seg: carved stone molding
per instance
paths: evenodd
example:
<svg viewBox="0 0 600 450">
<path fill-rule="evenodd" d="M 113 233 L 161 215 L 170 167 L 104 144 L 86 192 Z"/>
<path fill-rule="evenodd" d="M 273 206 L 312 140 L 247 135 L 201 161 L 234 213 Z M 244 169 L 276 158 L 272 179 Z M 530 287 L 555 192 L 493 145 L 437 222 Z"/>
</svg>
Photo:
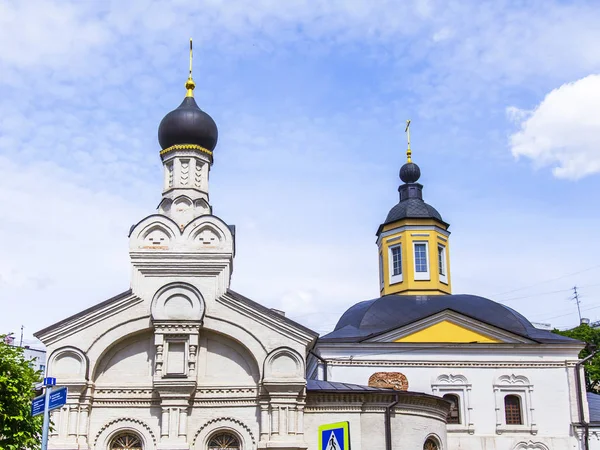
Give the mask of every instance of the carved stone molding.
<svg viewBox="0 0 600 450">
<path fill-rule="evenodd" d="M 145 438 L 150 437 L 155 448 L 156 447 L 157 441 L 153 431 L 148 424 L 141 420 L 133 418 L 122 417 L 122 418 L 115 419 L 108 422 L 99 430 L 95 437 L 93 442 L 94 448 L 106 448 L 107 441 L 111 438 L 113 434 L 121 429 L 128 429 L 138 431 Z M 102 436 L 105 442 L 101 442 L 99 441 Z"/>
<path fill-rule="evenodd" d="M 549 450 L 549 447 L 544 444 L 545 443 L 539 442 L 535 442 L 530 440 L 526 442 L 525 441 L 521 442 L 518 443 L 514 448 L 514 450 Z"/>
<path fill-rule="evenodd" d="M 403 374 L 399 372 L 377 372 L 370 376 L 368 382 L 368 386 L 383 388 L 390 388 L 395 390 L 404 391 L 408 391 L 408 381 L 407 377 Z"/>
<path fill-rule="evenodd" d="M 411 361 L 369 360 L 361 360 L 357 359 L 347 360 L 342 360 L 328 359 L 328 365 L 333 366 L 340 366 L 399 367 L 423 367 L 430 368 L 434 367 L 449 368 L 504 368 L 508 369 L 525 368 L 559 368 L 572 367 L 575 365 L 563 362 L 488 362 L 470 361 L 466 362 L 456 361 L 429 361 L 425 362 L 419 361 Z"/>
<path fill-rule="evenodd" d="M 249 427 L 245 423 L 238 419 L 229 417 L 220 417 L 209 420 L 202 425 L 194 435 L 194 437 L 192 440 L 192 447 L 195 447 L 198 437 L 205 431 L 214 429 L 218 429 L 222 427 L 229 427 L 238 430 L 243 429 L 250 439 L 253 447 L 257 446 L 256 445 L 256 441 L 254 435 Z"/>
</svg>

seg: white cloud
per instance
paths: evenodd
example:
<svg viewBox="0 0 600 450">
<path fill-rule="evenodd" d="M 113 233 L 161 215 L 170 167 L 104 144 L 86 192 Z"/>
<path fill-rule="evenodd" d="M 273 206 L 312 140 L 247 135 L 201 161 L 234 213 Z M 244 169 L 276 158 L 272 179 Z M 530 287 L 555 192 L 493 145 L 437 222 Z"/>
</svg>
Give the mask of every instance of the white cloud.
<svg viewBox="0 0 600 450">
<path fill-rule="evenodd" d="M 15 331 L 20 324 L 27 326 L 27 336 L 41 327 L 66 317 L 128 288 L 129 284 L 128 276 L 127 237 L 129 226 L 151 211 L 144 211 L 143 205 L 127 203 L 118 196 L 78 186 L 72 182 L 73 174 L 51 163 L 14 163 L 0 155 L 0 203 L 3 213 L 0 229 L 2 240 L 2 251 L 0 255 L 0 300 L 4 310 L 0 317 L 0 331 Z"/>
<path fill-rule="evenodd" d="M 600 172 L 600 75 L 590 75 L 577 81 L 565 84 L 547 94 L 543 101 L 532 111 L 524 111 L 513 107 L 508 110 L 509 115 L 520 124 L 520 130 L 512 135 L 510 139 L 512 152 L 515 157 L 523 156 L 531 159 L 537 167 L 552 166 L 553 174 L 559 178 L 577 179 Z"/>
</svg>

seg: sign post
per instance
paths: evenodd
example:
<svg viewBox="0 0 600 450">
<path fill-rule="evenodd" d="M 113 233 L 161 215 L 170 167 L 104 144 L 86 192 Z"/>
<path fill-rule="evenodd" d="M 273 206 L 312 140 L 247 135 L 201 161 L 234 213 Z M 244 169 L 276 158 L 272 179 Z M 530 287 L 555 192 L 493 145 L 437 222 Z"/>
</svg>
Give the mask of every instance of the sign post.
<svg viewBox="0 0 600 450">
<path fill-rule="evenodd" d="M 42 450 L 47 450 L 48 439 L 49 425 L 50 396 L 53 388 L 56 384 L 56 378 L 50 377 L 45 377 L 44 380 L 44 386 L 46 386 L 44 402 L 44 411 L 42 439 Z"/>
</svg>

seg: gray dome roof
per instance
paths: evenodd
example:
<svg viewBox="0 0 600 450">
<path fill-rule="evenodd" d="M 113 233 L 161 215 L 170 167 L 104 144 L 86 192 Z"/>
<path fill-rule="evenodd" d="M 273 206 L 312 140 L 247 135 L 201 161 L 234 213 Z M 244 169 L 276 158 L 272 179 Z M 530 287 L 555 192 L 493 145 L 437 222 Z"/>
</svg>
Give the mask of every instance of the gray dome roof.
<svg viewBox="0 0 600 450">
<path fill-rule="evenodd" d="M 399 203 L 392 208 L 388 214 L 384 223 L 385 224 L 406 218 L 432 218 L 443 222 L 441 215 L 434 207 L 417 198 L 409 198 Z"/>
<path fill-rule="evenodd" d="M 544 330 L 536 329 L 524 316 L 507 306 L 479 296 L 463 294 L 426 296 L 422 295 L 389 295 L 355 304 L 342 315 L 333 332 L 323 336 L 320 340 L 324 342 L 359 342 L 368 338 L 409 324 L 446 310 L 451 310 L 474 319 L 538 342 L 573 342 L 573 340 Z"/>
</svg>

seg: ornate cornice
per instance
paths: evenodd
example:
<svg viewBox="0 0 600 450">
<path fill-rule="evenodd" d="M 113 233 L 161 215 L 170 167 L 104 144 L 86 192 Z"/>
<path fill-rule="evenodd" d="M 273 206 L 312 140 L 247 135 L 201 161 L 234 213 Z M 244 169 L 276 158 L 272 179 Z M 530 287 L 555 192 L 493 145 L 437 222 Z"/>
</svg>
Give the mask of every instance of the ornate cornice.
<svg viewBox="0 0 600 450">
<path fill-rule="evenodd" d="M 205 388 L 199 387 L 196 391 L 196 396 L 203 397 L 217 397 L 219 398 L 224 397 L 228 398 L 232 396 L 241 397 L 250 397 L 255 398 L 258 394 L 258 389 L 255 387 L 221 387 Z"/>
<path fill-rule="evenodd" d="M 213 152 L 199 145 L 193 144 L 177 144 L 166 148 L 160 151 L 161 156 L 170 152 L 178 150 L 193 150 L 201 152 L 207 154 L 212 157 Z"/>
<path fill-rule="evenodd" d="M 353 359 L 344 360 L 326 359 L 329 366 L 358 366 L 381 367 L 441 367 L 446 368 L 450 367 L 455 368 L 557 368 L 574 367 L 576 361 L 570 362 L 571 361 L 543 362 L 526 361 L 522 362 L 507 361 L 503 362 L 477 361 L 413 361 L 399 360 L 395 361 L 385 360 L 361 360 Z"/>
</svg>

